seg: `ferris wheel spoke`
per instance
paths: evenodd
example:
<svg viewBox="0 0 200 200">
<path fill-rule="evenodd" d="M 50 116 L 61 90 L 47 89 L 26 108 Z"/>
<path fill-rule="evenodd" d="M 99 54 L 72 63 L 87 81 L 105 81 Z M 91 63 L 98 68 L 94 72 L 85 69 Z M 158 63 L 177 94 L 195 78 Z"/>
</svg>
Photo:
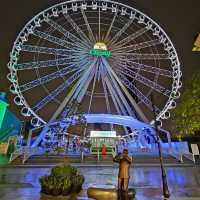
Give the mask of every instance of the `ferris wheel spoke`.
<svg viewBox="0 0 200 200">
<path fill-rule="evenodd" d="M 117 94 L 112 85 L 106 76 L 105 81 L 105 82 L 108 88 L 110 93 L 116 109 L 118 113 L 118 114 L 122 114 L 126 116 L 127 114 L 127 112 L 126 112 L 124 107 L 122 106 L 124 105 L 121 101 L 117 95 Z"/>
<path fill-rule="evenodd" d="M 115 58 L 114 62 L 118 61 L 116 62 L 121 66 L 126 68 L 127 67 L 134 69 L 145 71 L 153 74 L 164 76 L 172 78 L 173 77 L 172 72 L 172 71 L 167 70 L 155 67 L 150 66 L 145 64 L 138 63 L 130 60 L 125 60 L 118 57 L 115 57 Z"/>
<path fill-rule="evenodd" d="M 152 102 L 139 90 L 134 86 L 132 82 L 129 81 L 126 77 L 126 76 L 121 73 L 119 73 L 119 77 L 125 86 L 131 90 L 146 106 L 152 111 L 153 111 L 152 106 Z M 160 110 L 156 105 L 155 108 L 156 113 L 160 113 Z"/>
<path fill-rule="evenodd" d="M 123 103 L 121 104 L 119 100 L 119 98 L 120 97 L 116 96 L 116 93 L 112 87 L 112 86 L 109 82 L 108 80 L 107 82 L 107 78 L 105 78 L 106 84 L 111 95 L 112 100 L 114 104 L 116 110 L 119 115 L 127 115 L 123 107 Z M 126 134 L 128 134 L 128 131 L 126 127 L 123 127 Z"/>
<path fill-rule="evenodd" d="M 127 53 L 138 50 L 153 46 L 161 44 L 159 39 L 154 39 L 156 40 L 152 40 L 136 44 L 131 45 L 118 48 L 114 49 L 116 48 L 112 49 L 112 51 L 117 53 L 117 52 L 121 53 L 119 52 L 123 53 L 121 52 Z"/>
<path fill-rule="evenodd" d="M 98 28 L 99 32 L 98 39 L 101 40 L 101 9 L 99 6 L 98 17 Z"/>
<path fill-rule="evenodd" d="M 40 38 L 41 38 L 50 42 L 66 48 L 69 49 L 71 49 L 74 45 L 75 47 L 76 48 L 81 49 L 81 47 L 77 45 L 76 45 L 73 43 L 59 38 L 51 35 L 47 33 L 41 31 L 35 30 L 33 31 L 33 35 L 34 35 Z"/>
<path fill-rule="evenodd" d="M 74 21 L 68 14 L 63 14 L 66 19 L 77 33 L 81 39 L 85 42 L 86 42 L 90 45 L 88 46 L 92 46 L 92 44 L 90 40 L 89 39 L 85 34 Z"/>
<path fill-rule="evenodd" d="M 81 51 L 80 50 L 76 50 L 70 49 L 71 50 L 66 49 L 62 49 L 52 48 L 37 46 L 29 45 L 22 45 L 21 48 L 22 51 L 29 52 L 39 53 L 50 54 L 64 56 L 69 56 L 69 53 L 73 52 L 74 53 L 81 53 Z"/>
<path fill-rule="evenodd" d="M 89 85 L 91 82 L 94 76 L 94 70 L 90 75 L 86 82 L 85 82 L 83 87 L 77 97 L 77 101 L 80 102 L 81 102 L 84 96 L 87 92 L 87 90 L 89 86 Z"/>
<path fill-rule="evenodd" d="M 60 77 L 68 74 L 78 70 L 78 68 L 74 68 L 70 70 L 70 68 L 66 67 L 68 68 L 63 69 L 63 70 L 52 73 L 41 78 L 39 78 L 35 80 L 25 84 L 21 86 L 20 87 L 20 91 L 23 92 L 24 92 L 42 84 L 47 83 L 55 79 L 60 78 Z"/>
<path fill-rule="evenodd" d="M 112 73 L 108 71 L 110 79 L 109 80 L 117 95 L 119 95 L 120 99 L 122 100 L 118 103 L 125 106 L 119 106 L 122 108 L 123 112 L 124 115 L 128 115 L 127 114 L 136 118 L 135 113 L 130 106 L 127 101 L 119 86 L 117 82 L 113 76 Z"/>
<path fill-rule="evenodd" d="M 83 68 L 82 68 L 73 75 L 63 83 L 55 89 L 55 90 L 48 94 L 48 96 L 47 96 L 39 102 L 33 107 L 33 111 L 36 112 L 43 108 L 44 106 L 57 96 L 62 92 L 66 89 L 65 88 L 69 86 L 78 79 L 79 79 L 81 75 L 83 72 Z"/>
<path fill-rule="evenodd" d="M 78 68 L 79 70 L 81 65 L 82 67 L 85 63 L 86 62 L 82 62 L 78 63 L 73 63 L 71 66 L 67 67 L 64 68 L 52 73 L 45 76 L 39 78 L 27 83 L 20 86 L 19 88 L 21 92 L 24 92 L 38 86 L 49 82 L 53 80 L 61 77 L 65 75 L 69 74 L 78 70 Z"/>
<path fill-rule="evenodd" d="M 89 114 L 91 110 L 91 107 L 94 94 L 95 87 L 97 79 L 97 69 L 98 71 L 97 65 L 95 66 L 94 77 L 92 85 L 92 90 L 89 102 L 88 111 L 87 110 L 88 114 Z"/>
<path fill-rule="evenodd" d="M 144 85 L 147 85 L 145 86 L 149 87 L 162 94 L 169 97 L 171 92 L 167 89 L 160 85 L 156 82 L 154 82 L 133 71 L 127 68 L 126 69 L 123 67 L 118 66 L 118 68 L 116 70 L 117 72 L 122 73 L 125 75 L 130 77 L 138 81 Z"/>
<path fill-rule="evenodd" d="M 132 60 L 127 60 L 121 59 L 116 57 L 116 59 L 112 61 L 115 63 L 116 63 L 116 60 L 119 65 L 120 63 L 120 66 L 126 68 L 128 67 L 132 69 L 142 70 L 143 71 L 152 73 L 152 74 L 164 76 L 172 78 L 172 71 L 167 70 L 155 67 L 154 67 L 147 65 L 131 61 Z"/>
<path fill-rule="evenodd" d="M 132 23 L 133 21 L 133 19 L 129 19 L 129 21 L 121 28 L 119 32 L 117 32 L 115 36 L 108 42 L 108 46 L 112 46 L 112 44 L 116 42 L 120 37 L 128 28 Z"/>
<path fill-rule="evenodd" d="M 109 97 L 107 89 L 105 82 L 106 81 L 102 78 L 101 77 L 103 88 L 104 94 L 106 102 L 106 108 L 108 113 L 111 113 L 111 110 L 109 101 Z"/>
<path fill-rule="evenodd" d="M 170 58 L 168 54 L 149 54 L 143 53 L 145 54 L 140 53 L 142 54 L 134 53 L 114 53 L 111 55 L 116 56 L 121 56 L 121 58 L 129 60 L 166 60 Z"/>
<path fill-rule="evenodd" d="M 117 16 L 117 12 L 115 12 L 114 16 L 111 23 L 109 28 L 106 34 L 104 41 L 107 42 L 108 42 L 109 37 L 114 24 L 115 20 Z"/>
<path fill-rule="evenodd" d="M 88 70 L 84 75 L 80 81 L 78 88 L 75 92 L 75 97 L 79 100 L 81 100 L 85 94 L 89 85 L 89 84 L 95 75 L 96 71 L 96 66 L 98 62 L 98 60 L 96 57 L 90 66 Z"/>
<path fill-rule="evenodd" d="M 71 90 L 69 94 L 68 94 L 60 105 L 57 109 L 52 117 L 52 119 L 54 119 L 58 117 L 59 115 L 64 109 L 67 104 L 70 100 L 78 99 L 79 94 L 80 96 L 81 91 L 84 87 L 85 86 L 86 86 L 88 81 L 90 80 L 90 76 L 92 76 L 92 74 L 91 74 L 95 65 L 96 65 L 97 59 L 94 59 L 92 63 L 91 62 L 87 70 L 83 73 L 81 78 L 78 81 Z"/>
<path fill-rule="evenodd" d="M 136 103 L 135 101 L 128 91 L 127 88 L 126 88 L 118 77 L 116 73 L 115 73 L 110 65 L 105 58 L 102 58 L 103 63 L 109 73 L 110 77 L 114 77 L 114 78 L 120 86 L 120 87 L 127 97 L 129 101 L 133 106 L 135 110 L 138 114 L 142 120 L 147 122 L 148 121 L 146 117 L 139 107 Z"/>
<path fill-rule="evenodd" d="M 81 11 L 83 18 L 85 22 L 85 24 L 87 27 L 87 28 L 89 35 L 90 40 L 94 43 L 96 43 L 96 41 L 94 37 L 94 35 L 92 31 L 89 23 L 88 22 L 87 16 L 86 15 L 83 9 L 81 9 Z"/>
<path fill-rule="evenodd" d="M 135 32 L 127 37 L 116 43 L 115 44 L 114 46 L 119 47 L 121 47 L 129 43 L 133 40 L 137 38 L 147 32 L 149 29 L 148 30 L 145 26 L 144 28 L 142 28 L 136 32 Z"/>
<path fill-rule="evenodd" d="M 111 95 L 112 100 L 114 104 L 118 114 L 120 115 L 121 113 L 120 109 L 117 103 L 117 101 L 115 97 L 115 93 L 113 92 L 110 86 L 107 86 L 109 91 Z"/>
<path fill-rule="evenodd" d="M 69 64 L 70 61 L 78 61 L 83 59 L 85 57 L 81 56 L 71 56 L 68 58 L 63 58 L 52 60 L 41 61 L 31 62 L 24 63 L 18 64 L 16 65 L 16 69 L 19 70 L 25 70 L 39 68 L 54 67 L 58 66 L 63 65 Z"/>
<path fill-rule="evenodd" d="M 84 48 L 84 47 L 88 47 L 88 48 L 90 47 L 87 42 L 88 41 L 82 40 L 70 32 L 68 31 L 56 22 L 48 18 L 46 21 L 46 22 L 56 30 L 63 34 L 64 35 L 66 39 L 70 39 L 73 43 L 74 42 Z"/>
</svg>

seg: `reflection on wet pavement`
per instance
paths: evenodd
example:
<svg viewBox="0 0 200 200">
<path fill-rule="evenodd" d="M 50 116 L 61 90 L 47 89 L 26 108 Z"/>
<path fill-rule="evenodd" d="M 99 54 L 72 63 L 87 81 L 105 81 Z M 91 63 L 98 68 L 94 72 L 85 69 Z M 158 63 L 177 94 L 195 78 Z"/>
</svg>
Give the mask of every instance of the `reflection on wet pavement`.
<svg viewBox="0 0 200 200">
<path fill-rule="evenodd" d="M 50 172 L 50 169 L 46 168 L 0 168 L 0 200 L 9 200 L 13 199 L 18 200 L 42 200 L 55 199 L 54 197 L 50 197 L 45 195 L 41 195 L 40 192 L 39 177 Z M 170 189 L 172 195 L 171 200 L 200 200 L 200 167 L 167 167 L 166 169 L 168 182 Z M 162 194 L 161 183 L 160 168 L 158 167 L 139 167 L 135 168 L 131 168 L 131 172 L 130 187 L 136 188 L 137 193 L 137 200 L 162 200 Z M 86 196 L 86 189 L 91 186 L 96 186 L 94 185 L 110 187 L 116 187 L 118 169 L 115 167 L 79 167 L 80 170 L 86 178 L 83 188 L 85 189 L 78 195 L 82 197 L 81 199 Z M 68 199 L 72 200 L 77 198 L 74 197 L 58 197 L 57 199 Z"/>
</svg>

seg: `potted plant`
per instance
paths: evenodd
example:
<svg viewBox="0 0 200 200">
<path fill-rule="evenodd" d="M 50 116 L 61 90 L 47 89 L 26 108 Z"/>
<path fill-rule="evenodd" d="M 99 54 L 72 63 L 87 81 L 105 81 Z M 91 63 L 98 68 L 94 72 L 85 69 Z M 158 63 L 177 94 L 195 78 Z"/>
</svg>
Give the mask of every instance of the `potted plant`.
<svg viewBox="0 0 200 200">
<path fill-rule="evenodd" d="M 48 182 L 48 176 L 44 176 L 40 178 L 41 190 L 41 192 L 46 194 L 49 193 Z"/>
<path fill-rule="evenodd" d="M 82 190 L 82 186 L 84 182 L 84 177 L 81 175 L 77 175 L 73 177 L 72 180 L 72 191 L 76 193 L 78 193 Z"/>
<path fill-rule="evenodd" d="M 72 182 L 71 181 L 69 177 L 65 177 L 63 180 L 62 191 L 62 195 L 68 195 L 71 191 Z"/>
<path fill-rule="evenodd" d="M 62 190 L 62 179 L 58 179 L 57 177 L 53 177 L 53 185 L 52 194 L 53 196 L 57 196 L 61 194 Z"/>
<path fill-rule="evenodd" d="M 60 165 L 62 166 L 57 166 L 53 168 L 52 167 L 51 174 L 48 176 L 44 176 L 40 178 L 41 190 L 42 193 L 48 194 L 52 195 L 57 196 L 61 194 L 63 195 L 67 195 L 72 191 L 78 193 L 82 189 L 82 185 L 84 181 L 84 177 L 78 172 L 77 168 L 74 167 L 69 165 Z"/>
<path fill-rule="evenodd" d="M 47 194 L 51 194 L 52 192 L 53 186 L 54 188 L 53 184 L 53 180 L 51 176 L 44 176 L 40 178 L 41 190 L 41 192 Z"/>
</svg>

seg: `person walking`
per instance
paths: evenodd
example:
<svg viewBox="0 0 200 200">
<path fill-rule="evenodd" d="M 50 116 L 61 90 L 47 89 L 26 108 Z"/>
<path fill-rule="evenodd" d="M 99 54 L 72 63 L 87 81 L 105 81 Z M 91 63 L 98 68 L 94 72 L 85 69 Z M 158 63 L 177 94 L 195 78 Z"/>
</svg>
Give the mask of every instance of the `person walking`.
<svg viewBox="0 0 200 200">
<path fill-rule="evenodd" d="M 105 158 L 107 152 L 105 151 L 107 151 L 106 146 L 107 145 L 103 144 L 101 149 L 102 157 Z"/>
</svg>

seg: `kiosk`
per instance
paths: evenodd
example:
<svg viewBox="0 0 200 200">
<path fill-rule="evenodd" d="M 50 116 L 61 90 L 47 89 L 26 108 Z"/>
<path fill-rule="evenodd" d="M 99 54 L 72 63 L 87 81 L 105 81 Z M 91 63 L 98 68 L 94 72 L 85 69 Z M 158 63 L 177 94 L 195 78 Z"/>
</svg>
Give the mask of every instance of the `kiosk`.
<svg viewBox="0 0 200 200">
<path fill-rule="evenodd" d="M 91 154 L 96 155 L 97 155 L 98 161 L 100 156 L 101 150 L 103 143 L 106 147 L 106 153 L 112 155 L 115 151 L 116 146 L 116 142 L 118 139 L 118 137 L 116 135 L 116 131 L 92 131 L 90 132 L 91 146 Z"/>
</svg>

